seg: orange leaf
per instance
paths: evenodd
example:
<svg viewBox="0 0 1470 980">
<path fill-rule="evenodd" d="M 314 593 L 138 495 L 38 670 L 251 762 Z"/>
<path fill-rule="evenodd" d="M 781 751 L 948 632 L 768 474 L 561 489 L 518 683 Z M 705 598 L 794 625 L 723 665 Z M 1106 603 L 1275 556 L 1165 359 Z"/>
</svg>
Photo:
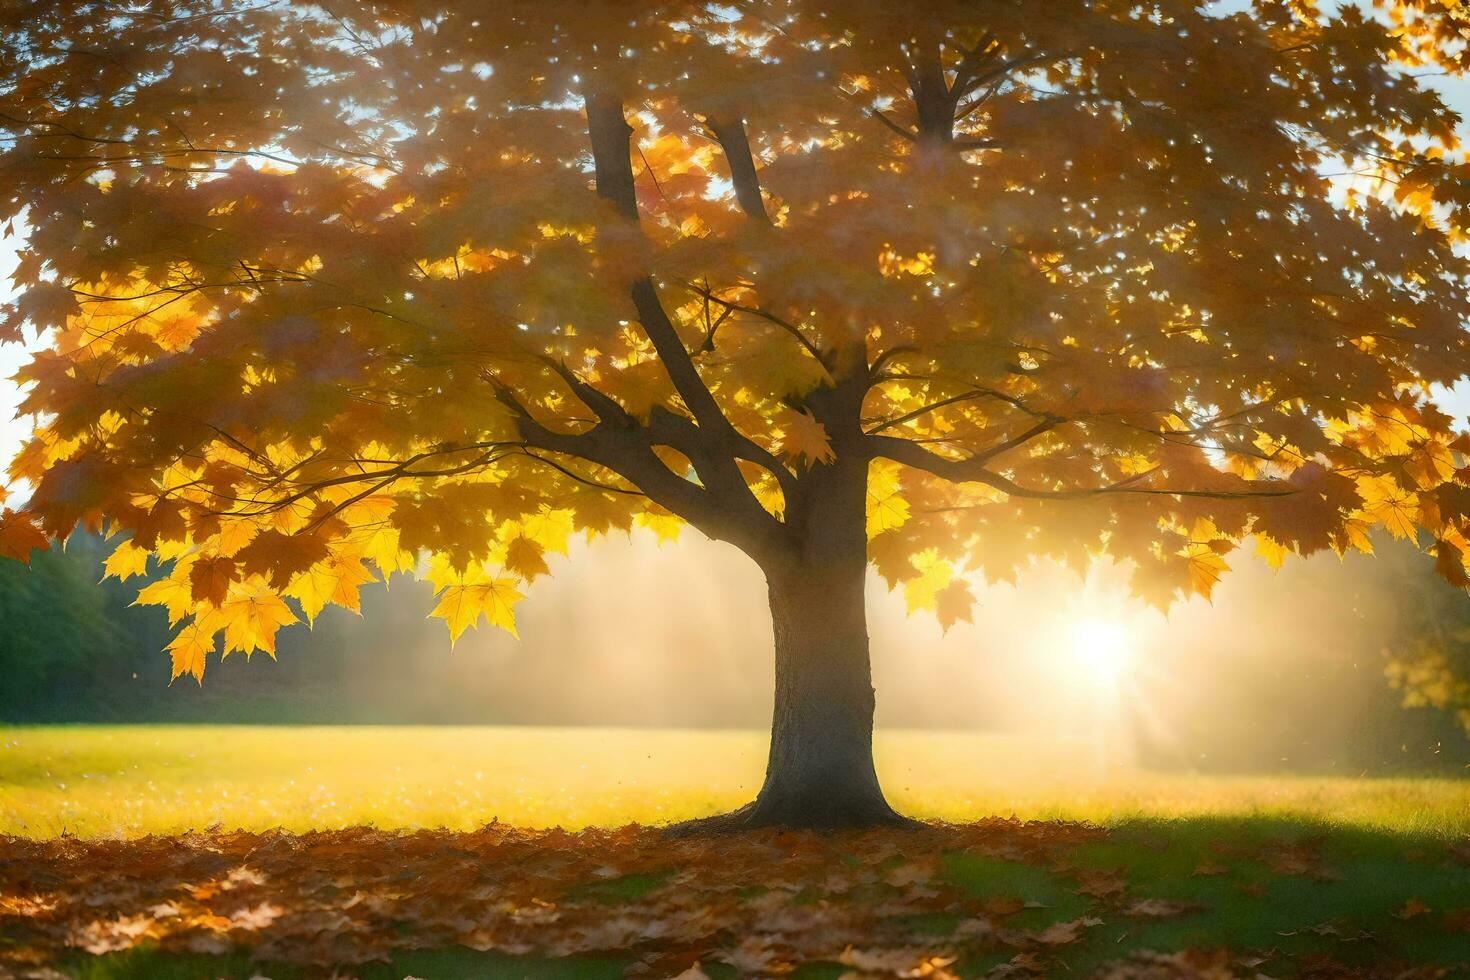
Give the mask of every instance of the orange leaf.
<svg viewBox="0 0 1470 980">
<path fill-rule="evenodd" d="M 285 534 L 276 530 L 268 530 L 260 533 L 236 554 L 246 574 L 267 576 L 273 586 L 284 588 L 295 575 L 308 569 L 326 556 L 328 552 L 327 544 L 316 536 L 301 534 Z"/>
<path fill-rule="evenodd" d="M 50 549 L 48 539 L 35 525 L 29 515 L 6 509 L 0 513 L 0 555 L 28 563 L 32 551 L 44 551 Z"/>
<path fill-rule="evenodd" d="M 225 600 L 231 584 L 237 577 L 238 564 L 234 559 L 225 557 L 200 557 L 189 570 L 192 598 L 197 601 L 206 601 L 216 606 L 221 605 Z"/>
</svg>

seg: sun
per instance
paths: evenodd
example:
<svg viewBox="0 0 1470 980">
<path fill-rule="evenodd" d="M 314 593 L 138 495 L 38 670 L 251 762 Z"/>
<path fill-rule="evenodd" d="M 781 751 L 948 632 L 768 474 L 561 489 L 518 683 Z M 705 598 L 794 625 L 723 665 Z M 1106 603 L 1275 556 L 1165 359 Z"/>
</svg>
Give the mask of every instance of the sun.
<svg viewBox="0 0 1470 980">
<path fill-rule="evenodd" d="M 1121 624 L 1113 620 L 1100 617 L 1089 617 L 1076 622 L 1072 629 L 1072 651 L 1078 666 L 1088 673 L 1100 685 L 1115 685 L 1131 668 L 1133 651 L 1128 632 Z"/>
</svg>

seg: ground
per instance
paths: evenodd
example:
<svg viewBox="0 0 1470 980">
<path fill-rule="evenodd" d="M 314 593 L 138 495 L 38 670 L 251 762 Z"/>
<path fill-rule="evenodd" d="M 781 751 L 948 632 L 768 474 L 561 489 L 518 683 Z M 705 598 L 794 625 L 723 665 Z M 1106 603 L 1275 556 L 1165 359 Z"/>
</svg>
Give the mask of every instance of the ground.
<svg viewBox="0 0 1470 980">
<path fill-rule="evenodd" d="M 528 828 L 657 824 L 717 813 L 747 802 L 759 787 L 764 767 L 765 733 L 746 731 L 419 727 L 86 726 L 46 728 L 0 728 L 0 834 L 43 838 L 65 833 L 91 838 L 176 832 L 207 827 L 302 831 L 346 827 L 475 829 L 492 821 Z M 879 731 L 876 747 L 878 770 L 890 799 L 901 812 L 925 819 L 964 822 L 990 816 L 1117 823 L 1123 820 L 1211 816 L 1303 819 L 1404 832 L 1470 834 L 1470 779 L 1368 779 L 1345 776 L 1225 776 L 1146 772 L 1099 756 L 1087 743 L 967 733 Z"/>
<path fill-rule="evenodd" d="M 879 741 L 879 770 L 905 812 L 943 821 L 923 830 L 822 835 L 763 832 L 710 841 L 620 825 L 700 816 L 742 801 L 759 780 L 761 736 L 747 733 L 437 729 L 162 727 L 0 730 L 0 833 L 0 907 L 0 974 L 101 978 L 402 977 L 800 976 L 1410 977 L 1470 974 L 1470 781 L 1299 777 L 1217 777 L 1149 774 L 1101 760 L 1068 743 L 1041 745 L 976 735 L 887 733 Z"/>
</svg>

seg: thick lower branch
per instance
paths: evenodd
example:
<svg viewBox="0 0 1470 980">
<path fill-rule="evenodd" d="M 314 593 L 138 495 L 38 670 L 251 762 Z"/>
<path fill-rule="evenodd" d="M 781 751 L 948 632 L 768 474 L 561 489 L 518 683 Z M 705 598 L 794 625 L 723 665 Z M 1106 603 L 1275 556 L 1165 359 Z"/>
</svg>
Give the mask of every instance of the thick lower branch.
<svg viewBox="0 0 1470 980">
<path fill-rule="evenodd" d="M 654 502 L 712 538 L 731 542 L 758 560 L 778 552 L 784 546 L 784 526 L 756 503 L 742 482 L 740 490 L 748 505 L 730 491 L 722 492 L 693 483 L 672 471 L 656 456 L 648 431 L 639 426 L 615 427 L 605 422 L 581 433 L 554 433 L 526 413 L 521 413 L 516 423 L 527 446 L 591 462 L 617 474 Z"/>
</svg>

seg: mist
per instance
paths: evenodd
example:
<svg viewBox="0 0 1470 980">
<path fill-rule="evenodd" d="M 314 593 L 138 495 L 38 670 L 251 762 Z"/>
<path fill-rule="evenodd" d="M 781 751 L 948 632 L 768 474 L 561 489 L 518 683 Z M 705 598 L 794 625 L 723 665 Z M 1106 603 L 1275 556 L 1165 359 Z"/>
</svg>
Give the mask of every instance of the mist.
<svg viewBox="0 0 1470 980">
<path fill-rule="evenodd" d="M 1012 583 L 976 583 L 974 620 L 943 631 L 930 613 L 908 614 L 903 597 L 870 573 L 868 600 L 878 727 L 971 730 L 1080 740 L 1117 756 L 1195 766 L 1348 764 L 1340 747 L 1363 739 L 1365 729 L 1393 728 L 1390 751 L 1429 757 L 1444 749 L 1432 719 L 1405 718 L 1383 680 L 1384 652 L 1401 629 L 1405 605 L 1385 586 L 1408 579 L 1410 588 L 1437 589 L 1422 555 L 1390 541 L 1382 556 L 1340 559 L 1329 553 L 1271 569 L 1245 547 L 1230 558 L 1235 570 L 1216 588 L 1214 600 L 1177 603 L 1165 614 L 1129 596 L 1126 570 L 1102 561 L 1084 574 L 1039 562 Z M 366 603 L 363 618 L 330 609 L 324 620 L 348 649 L 335 678 L 349 700 L 373 705 L 396 699 L 416 719 L 432 719 L 451 702 L 450 715 L 517 724 L 761 728 L 769 723 L 773 681 L 770 622 L 760 570 L 734 549 L 689 532 L 662 547 L 642 532 L 574 545 L 518 606 L 519 640 L 492 629 L 469 632 L 452 650 L 441 624 L 422 621 L 430 602 L 425 587 L 402 578 Z M 1079 647 L 1079 623 L 1115 623 L 1126 661 L 1101 678 Z M 282 660 L 320 655 L 289 633 L 282 636 Z M 233 674 L 283 666 L 229 661 Z M 218 672 L 205 685 L 230 682 Z M 355 670 L 364 659 L 377 669 Z"/>
<path fill-rule="evenodd" d="M 202 686 L 188 676 L 169 682 L 169 625 L 162 609 L 130 606 L 141 583 L 99 582 L 101 559 L 113 545 L 86 534 L 9 572 L 8 629 L 0 632 L 0 718 L 12 722 L 159 722 L 338 724 L 461 724 L 766 730 L 774 684 L 771 627 L 762 575 L 747 557 L 690 531 L 663 545 L 642 530 L 571 545 L 517 607 L 519 640 L 497 629 L 470 630 L 452 648 L 428 585 L 403 574 L 363 590 L 361 616 L 330 606 L 316 621 L 281 630 L 276 657 L 212 656 Z M 1347 772 L 1463 769 L 1470 760 L 1470 743 L 1448 712 L 1405 708 L 1384 677 L 1390 657 L 1461 616 L 1465 598 L 1435 577 L 1429 560 L 1410 544 L 1384 539 L 1373 556 L 1296 558 L 1273 571 L 1244 544 L 1210 602 L 1196 599 L 1159 612 L 1129 595 L 1126 570 L 1103 560 L 1082 572 L 1037 562 L 1011 582 L 974 581 L 974 620 L 943 631 L 930 612 L 909 615 L 904 598 L 871 574 L 867 593 L 878 729 L 993 733 L 1057 747 L 1047 758 L 1090 769 L 1124 766 L 1231 771 L 1281 769 Z"/>
</svg>

